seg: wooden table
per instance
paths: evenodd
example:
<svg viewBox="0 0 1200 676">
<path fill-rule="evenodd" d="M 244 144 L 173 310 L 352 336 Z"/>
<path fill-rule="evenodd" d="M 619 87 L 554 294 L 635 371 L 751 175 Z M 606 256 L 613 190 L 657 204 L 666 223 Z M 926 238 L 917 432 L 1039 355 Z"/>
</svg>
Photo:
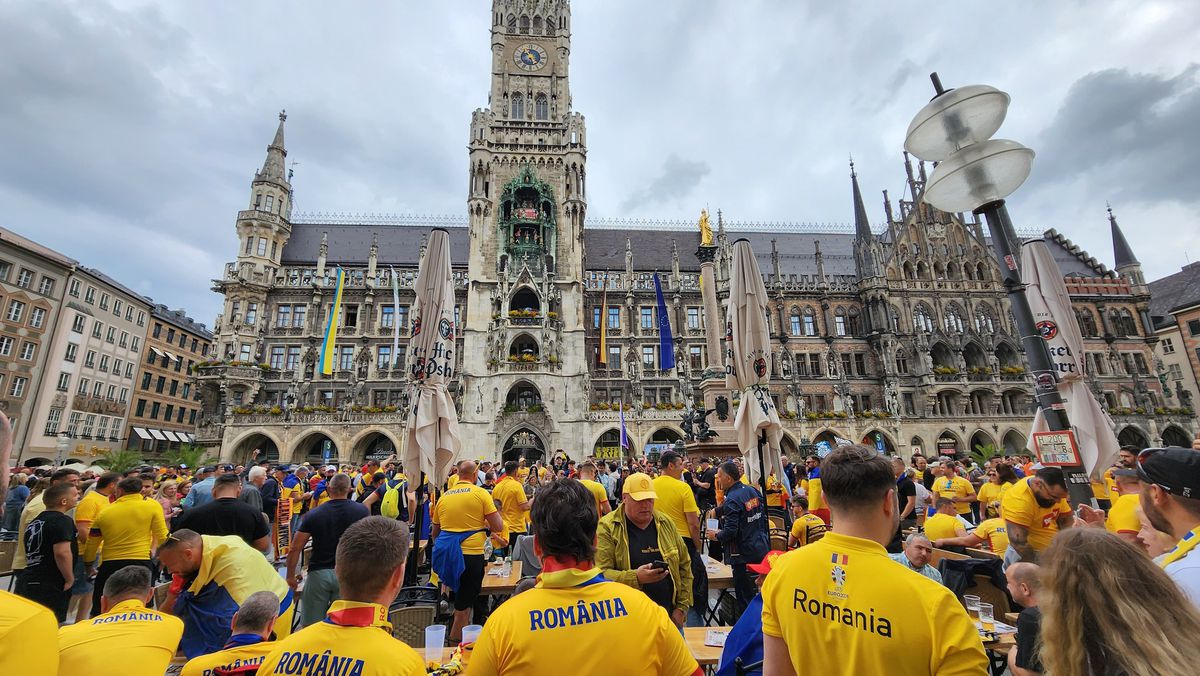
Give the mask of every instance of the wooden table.
<svg viewBox="0 0 1200 676">
<path fill-rule="evenodd" d="M 512 594 L 522 577 L 522 561 L 512 561 L 512 573 L 506 577 L 490 574 L 493 570 L 497 570 L 500 566 L 499 562 L 490 564 L 486 567 L 480 594 L 486 596 Z"/>
<path fill-rule="evenodd" d="M 1016 626 L 1019 618 L 1019 613 L 1009 612 L 1004 614 L 1004 619 L 1005 623 L 1012 626 Z"/>
<path fill-rule="evenodd" d="M 730 631 L 733 627 L 723 626 L 717 627 L 684 627 L 684 638 L 689 650 L 700 666 L 704 667 L 718 665 L 723 649 L 722 647 L 711 647 L 704 644 L 708 630 Z M 441 660 L 443 664 L 450 660 L 455 648 L 444 648 Z M 423 656 L 423 649 L 418 650 Z"/>
<path fill-rule="evenodd" d="M 724 599 L 732 593 L 733 585 L 733 572 L 730 565 L 716 561 L 710 561 L 706 568 L 710 590 L 720 590 L 719 594 L 714 607 L 707 607 L 708 600 L 704 599 L 706 606 L 702 616 L 706 625 L 710 625 L 714 621 Z"/>
</svg>

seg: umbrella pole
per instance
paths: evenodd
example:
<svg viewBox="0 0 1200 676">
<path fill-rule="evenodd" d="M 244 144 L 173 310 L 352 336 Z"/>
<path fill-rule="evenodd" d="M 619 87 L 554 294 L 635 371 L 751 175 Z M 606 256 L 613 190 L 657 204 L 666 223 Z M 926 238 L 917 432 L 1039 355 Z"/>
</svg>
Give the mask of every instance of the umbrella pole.
<svg viewBox="0 0 1200 676">
<path fill-rule="evenodd" d="M 420 474 L 420 481 L 415 491 L 416 501 L 415 529 L 411 537 L 409 557 L 406 567 L 404 586 L 410 586 L 417 584 L 418 580 L 418 570 L 420 558 L 420 535 L 424 520 L 423 506 L 425 479 L 423 470 Z"/>
<path fill-rule="evenodd" d="M 767 434 L 765 429 L 760 434 L 758 441 L 758 456 L 760 468 L 760 485 L 763 499 L 763 503 L 764 527 L 768 536 L 768 544 L 770 541 L 770 521 L 767 509 L 767 479 L 765 457 L 764 452 L 767 445 Z"/>
</svg>

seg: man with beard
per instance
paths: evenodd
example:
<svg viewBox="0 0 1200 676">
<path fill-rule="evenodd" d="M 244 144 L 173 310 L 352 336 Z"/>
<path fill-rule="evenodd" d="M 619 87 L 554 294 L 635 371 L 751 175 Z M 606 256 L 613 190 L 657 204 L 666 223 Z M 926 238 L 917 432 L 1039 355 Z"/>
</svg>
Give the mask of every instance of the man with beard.
<svg viewBox="0 0 1200 676">
<path fill-rule="evenodd" d="M 1200 552 L 1194 551 L 1200 543 L 1200 453 L 1180 447 L 1143 450 L 1138 456 L 1135 467 L 1142 482 L 1140 502 L 1144 515 L 1155 529 L 1171 534 L 1178 542 L 1174 549 L 1168 552 L 1160 562 L 1166 572 L 1192 600 L 1193 604 L 1200 605 Z"/>
<path fill-rule="evenodd" d="M 1074 523 L 1074 514 L 1067 500 L 1068 490 L 1063 472 L 1059 467 L 1044 467 L 1031 476 L 1018 481 L 1005 493 L 1001 503 L 1001 514 L 1006 521 L 1009 546 L 1004 559 L 1006 567 L 1018 561 L 1036 563 L 1038 557 L 1048 546 L 1059 530 L 1071 527 Z"/>
</svg>

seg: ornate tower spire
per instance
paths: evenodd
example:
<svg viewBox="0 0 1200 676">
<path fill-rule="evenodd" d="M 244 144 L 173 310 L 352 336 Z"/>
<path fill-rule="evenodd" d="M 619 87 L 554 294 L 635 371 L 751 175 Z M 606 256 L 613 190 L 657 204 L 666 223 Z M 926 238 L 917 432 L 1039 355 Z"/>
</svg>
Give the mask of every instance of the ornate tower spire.
<svg viewBox="0 0 1200 676">
<path fill-rule="evenodd" d="M 1117 222 L 1110 204 L 1106 204 L 1113 245 L 1115 269 L 1120 277 L 1128 281 L 1131 286 L 1143 286 L 1145 282 L 1140 263 L 1134 254 L 1120 227 Z"/>
<path fill-rule="evenodd" d="M 849 163 L 851 172 L 853 204 L 854 210 L 856 240 L 870 241 L 874 238 L 870 228 L 869 220 L 860 189 L 852 158 Z"/>
<path fill-rule="evenodd" d="M 274 137 L 267 149 L 267 155 L 261 170 L 255 178 L 260 181 L 272 181 L 287 185 L 287 180 L 285 166 L 285 161 L 287 153 L 284 141 L 284 127 L 287 116 L 285 109 L 279 113 L 279 123 Z"/>
</svg>

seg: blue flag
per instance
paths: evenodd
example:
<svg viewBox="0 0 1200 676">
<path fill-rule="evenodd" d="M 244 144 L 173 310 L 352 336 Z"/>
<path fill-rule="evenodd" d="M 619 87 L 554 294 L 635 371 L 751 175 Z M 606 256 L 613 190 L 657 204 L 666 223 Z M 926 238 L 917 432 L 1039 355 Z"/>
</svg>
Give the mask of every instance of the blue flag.
<svg viewBox="0 0 1200 676">
<path fill-rule="evenodd" d="M 659 328 L 659 340 L 660 348 L 659 353 L 660 369 L 665 371 L 675 368 L 675 359 L 673 341 L 669 317 L 663 294 L 659 277 L 656 271 L 654 278 L 657 305 Z"/>
<path fill-rule="evenodd" d="M 629 450 L 632 453 L 632 449 L 625 423 L 624 412 L 624 405 L 623 400 L 620 404 L 619 421 L 620 419 L 620 429 L 619 444 L 620 448 Z"/>
</svg>

